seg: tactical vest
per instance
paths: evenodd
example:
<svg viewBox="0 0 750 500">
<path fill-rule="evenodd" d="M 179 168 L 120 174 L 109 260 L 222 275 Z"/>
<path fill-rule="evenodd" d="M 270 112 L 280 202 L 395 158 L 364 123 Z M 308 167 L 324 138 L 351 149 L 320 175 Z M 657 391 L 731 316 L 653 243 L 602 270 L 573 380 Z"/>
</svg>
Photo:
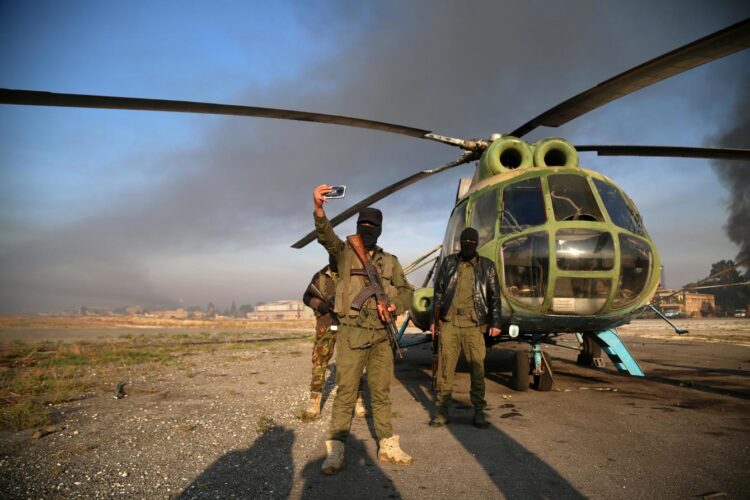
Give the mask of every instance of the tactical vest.
<svg viewBox="0 0 750 500">
<path fill-rule="evenodd" d="M 340 318 L 346 316 L 352 318 L 359 316 L 361 312 L 351 307 L 352 301 L 362 289 L 367 286 L 367 279 L 364 275 L 352 274 L 352 269 L 364 271 L 364 267 L 361 263 L 353 250 L 347 242 L 342 252 L 342 257 L 339 263 L 339 279 L 336 286 L 335 311 Z M 385 251 L 375 252 L 371 260 L 380 275 L 384 289 L 389 298 L 394 299 L 398 296 L 398 289 L 392 285 L 393 271 L 393 261 L 395 257 Z M 373 296 L 365 302 L 363 309 L 376 310 L 376 302 Z"/>
</svg>

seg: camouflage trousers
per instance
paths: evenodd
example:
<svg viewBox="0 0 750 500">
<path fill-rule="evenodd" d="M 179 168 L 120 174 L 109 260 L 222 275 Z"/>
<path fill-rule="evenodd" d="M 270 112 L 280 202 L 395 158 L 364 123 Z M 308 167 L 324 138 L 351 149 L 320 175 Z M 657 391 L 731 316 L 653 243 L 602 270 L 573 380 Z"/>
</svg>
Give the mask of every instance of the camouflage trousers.
<svg viewBox="0 0 750 500">
<path fill-rule="evenodd" d="M 328 364 L 334 352 L 334 348 L 336 340 L 335 332 L 331 330 L 330 326 L 316 326 L 316 335 L 313 347 L 312 356 L 312 375 L 310 387 L 310 392 L 322 392 L 325 382 L 326 372 Z"/>
</svg>

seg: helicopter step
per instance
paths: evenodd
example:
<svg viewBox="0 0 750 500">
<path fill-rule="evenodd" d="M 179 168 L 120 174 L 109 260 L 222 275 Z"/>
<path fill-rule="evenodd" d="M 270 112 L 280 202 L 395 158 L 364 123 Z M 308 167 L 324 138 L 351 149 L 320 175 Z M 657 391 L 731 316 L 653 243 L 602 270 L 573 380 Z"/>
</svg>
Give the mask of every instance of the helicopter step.
<svg viewBox="0 0 750 500">
<path fill-rule="evenodd" d="M 598 345 L 609 357 L 619 372 L 627 373 L 633 376 L 643 377 L 644 373 L 630 352 L 615 332 L 614 330 L 608 329 L 596 333 L 591 337 Z"/>
</svg>

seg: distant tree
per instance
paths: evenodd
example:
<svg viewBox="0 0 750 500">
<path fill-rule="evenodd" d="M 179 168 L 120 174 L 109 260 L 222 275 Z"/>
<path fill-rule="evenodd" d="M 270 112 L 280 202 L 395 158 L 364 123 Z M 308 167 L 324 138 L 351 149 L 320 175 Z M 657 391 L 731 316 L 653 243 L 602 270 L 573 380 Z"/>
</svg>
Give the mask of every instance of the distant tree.
<svg viewBox="0 0 750 500">
<path fill-rule="evenodd" d="M 750 285 L 736 285 L 712 289 L 698 290 L 713 294 L 715 298 L 717 309 L 723 313 L 731 315 L 738 309 L 746 309 L 750 301 Z M 711 265 L 710 277 L 721 272 L 721 274 L 703 282 L 702 285 L 722 285 L 740 283 L 750 280 L 750 268 L 745 272 L 743 276 L 735 266 L 734 260 L 722 260 Z"/>
<path fill-rule="evenodd" d="M 201 306 L 197 305 L 193 305 L 195 306 L 189 306 L 187 309 L 188 312 L 200 312 L 202 311 Z"/>
<path fill-rule="evenodd" d="M 206 309 L 206 316 L 209 318 L 215 318 L 217 314 L 217 310 L 215 306 L 212 302 L 209 302 Z"/>
<path fill-rule="evenodd" d="M 238 307 L 240 315 L 244 317 L 245 316 L 249 313 L 254 311 L 254 309 L 253 305 L 249 304 L 244 304 Z"/>
<path fill-rule="evenodd" d="M 236 318 L 238 315 L 238 309 L 235 302 L 233 301 L 229 310 L 229 316 Z"/>
</svg>

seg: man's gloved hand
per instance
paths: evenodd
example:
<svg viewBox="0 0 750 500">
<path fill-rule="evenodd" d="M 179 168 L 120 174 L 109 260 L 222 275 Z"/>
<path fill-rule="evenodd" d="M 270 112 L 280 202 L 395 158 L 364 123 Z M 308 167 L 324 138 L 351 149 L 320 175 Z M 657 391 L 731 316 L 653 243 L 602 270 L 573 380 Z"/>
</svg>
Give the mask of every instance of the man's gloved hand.
<svg viewBox="0 0 750 500">
<path fill-rule="evenodd" d="M 328 314 L 330 311 L 329 304 L 328 302 L 324 302 L 320 301 L 316 307 L 317 312 L 322 315 Z"/>
</svg>

